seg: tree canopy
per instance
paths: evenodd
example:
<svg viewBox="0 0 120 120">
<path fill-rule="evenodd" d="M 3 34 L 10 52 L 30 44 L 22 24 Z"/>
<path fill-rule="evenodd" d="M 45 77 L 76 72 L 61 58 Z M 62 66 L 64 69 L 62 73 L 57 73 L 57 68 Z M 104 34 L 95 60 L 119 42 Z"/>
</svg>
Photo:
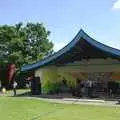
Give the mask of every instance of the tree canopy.
<svg viewBox="0 0 120 120">
<path fill-rule="evenodd" d="M 19 23 L 11 26 L 9 25 L 4 25 L 0 26 L 0 61 L 6 63 L 13 63 L 17 65 L 18 67 L 24 64 L 28 64 L 33 63 L 51 54 L 52 54 L 53 50 L 53 44 L 48 38 L 50 31 L 46 30 L 46 28 L 42 25 L 44 24 L 38 23 L 29 23 L 25 24 Z"/>
</svg>

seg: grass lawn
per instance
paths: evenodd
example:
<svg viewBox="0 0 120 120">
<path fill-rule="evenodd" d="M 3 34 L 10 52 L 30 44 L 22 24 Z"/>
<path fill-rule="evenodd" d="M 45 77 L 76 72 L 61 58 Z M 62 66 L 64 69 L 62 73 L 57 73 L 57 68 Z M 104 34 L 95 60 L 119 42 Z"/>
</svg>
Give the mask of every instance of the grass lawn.
<svg viewBox="0 0 120 120">
<path fill-rule="evenodd" d="M 33 99 L 29 99 L 21 97 L 16 97 L 0 96 L 0 120 L 120 120 L 120 108 L 118 107 L 111 107 L 86 105 L 60 104 L 51 103 Z"/>
</svg>

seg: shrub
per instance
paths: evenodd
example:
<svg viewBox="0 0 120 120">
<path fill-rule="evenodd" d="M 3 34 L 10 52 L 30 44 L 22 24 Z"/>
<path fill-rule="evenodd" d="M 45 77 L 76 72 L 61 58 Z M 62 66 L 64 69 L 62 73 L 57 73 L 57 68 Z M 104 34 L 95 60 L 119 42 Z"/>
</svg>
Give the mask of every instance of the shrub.
<svg viewBox="0 0 120 120">
<path fill-rule="evenodd" d="M 58 93 L 59 92 L 60 84 L 58 83 L 47 82 L 47 84 L 46 82 L 43 86 L 43 90 L 42 88 L 43 92 L 43 93 L 47 94 L 51 94 Z"/>
</svg>

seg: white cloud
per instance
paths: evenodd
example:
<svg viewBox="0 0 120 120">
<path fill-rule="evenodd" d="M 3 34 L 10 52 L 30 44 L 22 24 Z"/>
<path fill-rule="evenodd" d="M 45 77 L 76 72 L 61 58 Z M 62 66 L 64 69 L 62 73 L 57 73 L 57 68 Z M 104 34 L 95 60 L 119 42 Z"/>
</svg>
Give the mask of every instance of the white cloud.
<svg viewBox="0 0 120 120">
<path fill-rule="evenodd" d="M 54 44 L 54 48 L 53 48 L 55 52 L 56 52 L 62 48 L 66 46 L 64 45 L 67 45 L 67 43 L 63 42 L 59 42 L 61 43 L 56 43 Z"/>
<path fill-rule="evenodd" d="M 120 9 L 120 0 L 117 0 L 113 5 L 113 9 Z"/>
</svg>

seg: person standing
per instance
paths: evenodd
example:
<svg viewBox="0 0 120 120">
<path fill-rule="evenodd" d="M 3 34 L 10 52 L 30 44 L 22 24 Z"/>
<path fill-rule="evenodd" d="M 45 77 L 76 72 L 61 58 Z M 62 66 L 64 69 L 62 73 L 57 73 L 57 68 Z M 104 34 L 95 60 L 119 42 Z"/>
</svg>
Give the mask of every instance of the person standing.
<svg viewBox="0 0 120 120">
<path fill-rule="evenodd" d="M 14 96 L 16 96 L 16 92 L 17 82 L 15 80 L 13 83 L 13 90 Z"/>
<path fill-rule="evenodd" d="M 0 80 L 0 90 L 1 92 L 2 85 Z"/>
<path fill-rule="evenodd" d="M 87 80 L 87 87 L 86 85 L 87 89 L 87 96 L 90 97 L 92 96 L 92 81 L 91 80 Z"/>
</svg>

